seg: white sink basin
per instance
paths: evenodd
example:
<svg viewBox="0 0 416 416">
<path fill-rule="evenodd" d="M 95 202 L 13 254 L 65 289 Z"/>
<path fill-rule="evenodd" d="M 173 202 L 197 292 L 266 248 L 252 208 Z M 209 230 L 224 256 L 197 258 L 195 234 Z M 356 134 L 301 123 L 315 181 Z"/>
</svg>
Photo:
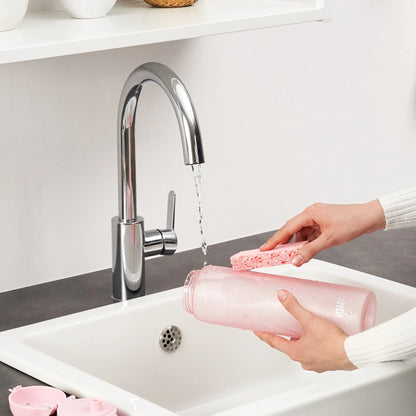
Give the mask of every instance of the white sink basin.
<svg viewBox="0 0 416 416">
<path fill-rule="evenodd" d="M 99 397 L 116 404 L 120 415 L 182 415 L 203 416 L 207 415 L 236 416 L 294 415 L 298 416 L 372 414 L 391 416 L 392 414 L 413 415 L 416 407 L 415 383 L 416 379 L 416 362 L 396 362 L 379 364 L 352 372 L 335 372 L 320 374 L 304 371 L 299 365 L 257 339 L 251 332 L 201 323 L 182 309 L 180 288 L 121 303 L 107 306 L 0 333 L 0 358 L 3 362 L 47 383 L 79 397 Z M 361 286 L 374 290 L 378 300 L 378 322 L 382 322 L 408 310 L 416 305 L 416 289 L 380 278 L 321 261 L 315 260 L 299 269 L 289 265 L 261 270 L 267 272 Z M 176 351 L 168 354 L 159 347 L 159 336 L 162 330 L 170 324 L 179 327 L 182 333 L 182 343 Z"/>
</svg>

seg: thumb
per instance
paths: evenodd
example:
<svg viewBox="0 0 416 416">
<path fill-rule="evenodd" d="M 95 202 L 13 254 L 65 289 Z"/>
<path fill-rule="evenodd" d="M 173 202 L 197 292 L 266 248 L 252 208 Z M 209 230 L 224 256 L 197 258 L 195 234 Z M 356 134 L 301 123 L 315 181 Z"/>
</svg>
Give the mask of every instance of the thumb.
<svg viewBox="0 0 416 416">
<path fill-rule="evenodd" d="M 298 250 L 298 251 L 292 260 L 292 264 L 296 266 L 300 266 L 305 263 L 309 261 L 317 254 L 321 251 L 328 247 L 324 239 L 321 234 L 318 238 L 308 243 Z"/>
<path fill-rule="evenodd" d="M 307 310 L 302 307 L 294 296 L 285 290 L 279 290 L 278 297 L 283 306 L 301 325 L 303 327 L 305 322 L 309 320 L 312 314 Z"/>
</svg>

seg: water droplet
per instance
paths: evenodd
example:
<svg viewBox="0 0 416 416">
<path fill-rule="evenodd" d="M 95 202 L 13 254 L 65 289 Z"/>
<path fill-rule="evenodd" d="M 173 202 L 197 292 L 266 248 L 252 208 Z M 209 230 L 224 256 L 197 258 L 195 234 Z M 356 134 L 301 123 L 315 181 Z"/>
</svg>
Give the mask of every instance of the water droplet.
<svg viewBox="0 0 416 416">
<path fill-rule="evenodd" d="M 199 222 L 201 237 L 201 246 L 202 252 L 204 257 L 203 266 L 207 266 L 207 258 L 208 246 L 205 235 L 204 230 L 204 223 L 203 208 L 201 190 L 201 179 L 202 175 L 201 170 L 201 166 L 198 164 L 192 165 L 192 169 L 194 177 L 195 186 L 196 192 L 197 202 L 199 217 Z"/>
</svg>

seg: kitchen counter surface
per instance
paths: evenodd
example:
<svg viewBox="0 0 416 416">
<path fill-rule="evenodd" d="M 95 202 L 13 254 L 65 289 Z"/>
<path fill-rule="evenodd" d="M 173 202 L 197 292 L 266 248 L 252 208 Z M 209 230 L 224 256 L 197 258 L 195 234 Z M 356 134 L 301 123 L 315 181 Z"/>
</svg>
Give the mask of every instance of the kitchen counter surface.
<svg viewBox="0 0 416 416">
<path fill-rule="evenodd" d="M 111 269 L 100 271 L 7 292 L 0 293 L 1 316 L 0 323 L 1 331 L 101 306 L 112 303 L 111 294 Z M 401 230 L 381 231 L 365 236 L 344 245 L 326 250 L 320 253 L 316 258 L 416 287 L 416 227 Z M 196 249 L 174 254 L 176 255 L 146 260 L 146 293 L 149 294 L 181 286 L 190 270 L 200 268 L 203 260 L 201 250 Z M 228 266 L 230 256 L 239 251 L 259 247 L 273 232 L 256 235 L 209 246 L 208 251 L 208 262 L 212 264 Z M 8 389 L 16 386 L 43 385 L 43 383 L 0 362 L 0 415 L 11 416 L 8 401 Z"/>
</svg>

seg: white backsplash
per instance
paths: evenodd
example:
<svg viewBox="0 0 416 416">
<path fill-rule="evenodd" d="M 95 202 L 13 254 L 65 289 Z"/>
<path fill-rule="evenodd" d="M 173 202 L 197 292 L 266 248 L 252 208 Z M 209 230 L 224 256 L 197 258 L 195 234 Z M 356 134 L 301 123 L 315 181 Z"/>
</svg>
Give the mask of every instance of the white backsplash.
<svg viewBox="0 0 416 416">
<path fill-rule="evenodd" d="M 110 220 L 117 212 L 116 122 L 118 102 L 123 83 L 134 68 L 147 61 L 157 61 L 167 64 L 182 78 L 193 100 L 201 126 L 206 162 L 202 167 L 205 227 L 208 245 L 274 229 L 313 202 L 361 202 L 415 183 L 416 125 L 416 27 L 414 23 L 415 1 L 369 2 L 351 0 L 332 4 L 332 21 L 287 26 L 49 59 L 0 65 L 0 188 L 0 244 L 1 262 L 0 291 L 12 289 L 111 267 L 111 245 Z M 144 217 L 146 229 L 164 226 L 167 194 L 171 188 L 177 191 L 177 226 L 179 250 L 200 247 L 200 235 L 192 174 L 189 167 L 184 167 L 177 123 L 169 101 L 157 86 L 148 85 L 143 92 L 137 117 L 138 213 Z M 58 7 L 56 2 L 31 0 L 31 7 Z"/>
</svg>

